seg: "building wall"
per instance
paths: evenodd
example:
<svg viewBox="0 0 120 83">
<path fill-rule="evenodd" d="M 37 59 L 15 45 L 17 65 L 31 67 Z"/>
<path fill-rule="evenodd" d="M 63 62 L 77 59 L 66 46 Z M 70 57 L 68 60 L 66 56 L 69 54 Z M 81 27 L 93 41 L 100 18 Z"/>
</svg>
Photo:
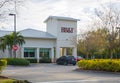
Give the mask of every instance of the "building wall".
<svg viewBox="0 0 120 83">
<path fill-rule="evenodd" d="M 23 53 L 25 47 L 26 48 L 35 48 L 37 51 L 37 48 L 54 48 L 55 46 L 55 44 L 56 40 L 54 39 L 47 39 L 33 38 L 25 38 L 25 42 L 27 42 L 21 46 L 19 46 L 19 48 L 16 52 L 17 57 L 20 57 L 25 58 L 23 57 L 24 55 L 23 56 L 24 51 Z M 6 57 L 6 58 L 10 56 L 8 50 L 5 50 L 5 52 L 0 51 L 0 56 L 1 58 Z M 36 58 L 38 56 L 36 55 L 35 55 Z M 37 52 L 35 53 L 37 54 Z"/>
<path fill-rule="evenodd" d="M 62 20 L 53 19 L 49 19 L 47 22 L 47 32 L 52 34 L 53 35 L 57 37 L 57 45 L 64 47 L 69 47 L 67 46 L 72 47 L 74 46 L 73 43 L 73 39 L 76 39 L 77 33 L 77 21 Z M 61 32 L 61 27 L 72 28 L 73 28 L 73 33 L 66 33 L 68 32 L 65 33 Z"/>
<path fill-rule="evenodd" d="M 57 40 L 57 44 L 58 44 L 62 47 L 74 47 L 73 40 L 72 42 L 73 38 L 76 38 L 77 34 L 77 22 L 75 21 L 70 21 L 66 20 L 68 21 L 62 20 L 58 20 L 58 29 L 57 33 L 58 31 Z M 73 33 L 69 32 L 61 32 L 61 28 L 63 27 L 68 28 L 73 28 Z"/>
<path fill-rule="evenodd" d="M 56 49 L 56 58 L 59 58 L 61 55 L 61 50 L 60 52 L 61 48 L 72 48 L 73 50 L 73 55 L 77 56 L 77 52 L 75 43 L 77 38 L 77 19 L 76 21 L 74 20 L 61 19 L 53 18 L 49 18 L 49 21 L 48 19 L 46 23 L 47 25 L 47 32 L 52 34 L 52 35 L 56 36 L 57 40 L 56 41 L 56 47 L 55 45 Z M 68 33 L 67 31 L 63 32 L 65 31 L 61 29 L 64 28 L 68 30 Z M 72 28 L 72 32 L 70 32 L 71 30 Z"/>
<path fill-rule="evenodd" d="M 39 39 L 31 38 L 27 38 L 25 39 L 26 43 L 22 46 L 25 47 L 47 47 L 47 48 L 51 47 L 55 47 L 55 39 Z"/>
<path fill-rule="evenodd" d="M 54 55 L 55 55 L 55 58 L 59 58 L 61 54 L 60 51 L 62 47 L 64 49 L 64 53 L 62 54 L 66 54 L 66 48 L 71 48 L 73 49 L 72 52 L 74 56 L 77 56 L 77 52 L 76 48 L 77 50 L 75 43 L 73 42 L 76 42 L 77 34 L 77 20 L 62 19 L 52 18 L 51 18 L 46 21 L 47 27 L 47 32 L 55 36 L 57 38 L 55 39 L 51 39 L 47 38 L 49 39 L 41 38 L 25 38 L 26 43 L 23 46 L 19 47 L 19 51 L 18 49 L 17 54 L 18 56 L 16 57 L 20 57 L 24 58 L 24 48 L 35 48 L 36 50 L 36 58 L 39 59 L 39 49 L 42 48 L 50 48 L 51 50 L 51 57 L 53 61 L 54 59 Z M 0 52 L 2 56 L 6 56 L 5 57 L 9 56 L 9 54 L 7 50 L 5 53 L 2 53 Z M 27 34 L 27 36 L 29 36 L 28 32 L 29 34 L 29 31 L 27 31 L 25 35 Z M 54 51 L 55 51 L 56 54 L 54 54 Z M 30 32 L 30 33 L 34 33 L 32 32 Z M 39 35 L 39 32 L 38 33 Z"/>
<path fill-rule="evenodd" d="M 47 22 L 46 24 L 47 28 L 47 32 L 57 37 L 57 28 L 56 28 L 58 25 L 57 20 L 55 19 L 50 18 Z"/>
<path fill-rule="evenodd" d="M 1 49 L 0 52 L 0 58 L 5 58 L 9 57 L 9 53 L 8 50 L 5 50 L 4 53 Z"/>
</svg>

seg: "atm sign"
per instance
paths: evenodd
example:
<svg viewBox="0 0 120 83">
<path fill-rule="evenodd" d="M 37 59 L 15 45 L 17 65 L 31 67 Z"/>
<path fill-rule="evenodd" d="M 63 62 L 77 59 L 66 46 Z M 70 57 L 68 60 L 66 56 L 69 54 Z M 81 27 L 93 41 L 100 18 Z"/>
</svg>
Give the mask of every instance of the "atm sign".
<svg viewBox="0 0 120 83">
<path fill-rule="evenodd" d="M 71 28 L 61 27 L 61 32 L 66 33 L 73 33 L 73 28 Z"/>
</svg>

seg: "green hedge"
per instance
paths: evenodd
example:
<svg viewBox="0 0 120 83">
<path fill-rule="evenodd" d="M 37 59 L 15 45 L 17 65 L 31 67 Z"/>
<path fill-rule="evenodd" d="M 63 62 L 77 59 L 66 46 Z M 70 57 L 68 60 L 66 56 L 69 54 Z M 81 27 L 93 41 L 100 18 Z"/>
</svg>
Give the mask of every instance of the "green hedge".
<svg viewBox="0 0 120 83">
<path fill-rule="evenodd" d="M 51 63 L 51 59 L 47 57 L 42 57 L 42 60 L 41 58 L 39 62 L 42 63 Z"/>
<path fill-rule="evenodd" d="M 2 79 L 4 80 L 0 80 L 0 83 L 32 83 L 26 80 L 19 80 L 7 79 Z"/>
<path fill-rule="evenodd" d="M 26 80 L 17 80 L 11 83 L 32 83 Z"/>
<path fill-rule="evenodd" d="M 37 63 L 37 59 L 25 59 L 27 60 L 31 63 Z"/>
<path fill-rule="evenodd" d="M 103 59 L 97 59 L 93 60 L 81 60 L 77 62 L 78 67 L 86 70 L 95 70 L 106 71 L 119 72 L 120 72 L 120 60 L 115 59 L 117 60 L 113 59 L 115 60 Z"/>
<path fill-rule="evenodd" d="M 1 58 L 0 63 L 0 74 L 5 67 L 6 67 L 7 63 L 7 61 L 6 60 L 2 60 Z"/>
<path fill-rule="evenodd" d="M 8 63 L 7 62 L 8 65 L 21 66 L 27 66 L 31 63 L 29 61 L 21 58 L 8 58 L 6 59 Z"/>
<path fill-rule="evenodd" d="M 40 59 L 39 62 L 40 63 L 51 63 L 51 59 L 47 57 L 44 57 Z M 25 59 L 27 60 L 31 63 L 37 63 L 37 59 Z"/>
</svg>

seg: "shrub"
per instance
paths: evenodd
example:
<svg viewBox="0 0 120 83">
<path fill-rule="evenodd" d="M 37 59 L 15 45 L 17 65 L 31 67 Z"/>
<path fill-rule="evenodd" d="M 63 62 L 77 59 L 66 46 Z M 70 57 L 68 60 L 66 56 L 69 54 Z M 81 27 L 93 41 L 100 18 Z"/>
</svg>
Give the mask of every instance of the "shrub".
<svg viewBox="0 0 120 83">
<path fill-rule="evenodd" d="M 32 83 L 26 80 L 19 80 L 7 79 L 2 79 L 1 81 L 0 79 L 0 83 Z"/>
<path fill-rule="evenodd" d="M 25 59 L 27 60 L 31 63 L 37 63 L 37 59 Z"/>
<path fill-rule="evenodd" d="M 1 81 L 0 79 L 0 83 L 12 83 L 16 80 L 8 79 L 2 79 Z"/>
<path fill-rule="evenodd" d="M 0 74 L 5 67 L 6 67 L 7 63 L 7 61 L 6 60 L 2 60 L 1 58 L 0 63 Z"/>
<path fill-rule="evenodd" d="M 32 83 L 26 80 L 17 80 L 12 83 Z"/>
<path fill-rule="evenodd" d="M 42 63 L 51 63 L 51 59 L 47 57 L 42 57 L 42 60 L 41 58 L 39 62 Z"/>
<path fill-rule="evenodd" d="M 78 65 L 79 68 L 90 70 L 96 70 L 109 71 L 116 72 L 120 72 L 120 60 L 116 60 L 102 59 L 97 59 L 93 60 L 84 60 L 78 61 L 77 65 Z"/>
<path fill-rule="evenodd" d="M 21 66 L 27 66 L 31 63 L 29 61 L 21 58 L 7 58 L 8 65 Z"/>
<path fill-rule="evenodd" d="M 47 57 L 42 57 L 39 61 L 39 63 L 51 63 L 51 59 Z M 27 60 L 31 63 L 37 63 L 37 59 L 25 59 Z"/>
</svg>

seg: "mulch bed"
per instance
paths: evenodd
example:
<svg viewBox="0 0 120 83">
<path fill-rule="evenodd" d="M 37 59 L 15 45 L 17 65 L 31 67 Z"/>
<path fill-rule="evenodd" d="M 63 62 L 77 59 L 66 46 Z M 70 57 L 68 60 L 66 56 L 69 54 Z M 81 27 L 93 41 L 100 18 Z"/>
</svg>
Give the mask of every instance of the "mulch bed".
<svg viewBox="0 0 120 83">
<path fill-rule="evenodd" d="M 0 79 L 5 80 L 3 79 L 7 80 L 5 79 L 11 79 L 9 78 L 4 76 L 0 76 Z M 24 82 L 21 80 L 16 80 L 16 82 L 14 83 L 22 83 Z M 32 83 L 26 80 L 24 80 L 25 83 Z"/>
<path fill-rule="evenodd" d="M 10 79 L 8 77 L 0 76 L 0 79 Z"/>
</svg>

